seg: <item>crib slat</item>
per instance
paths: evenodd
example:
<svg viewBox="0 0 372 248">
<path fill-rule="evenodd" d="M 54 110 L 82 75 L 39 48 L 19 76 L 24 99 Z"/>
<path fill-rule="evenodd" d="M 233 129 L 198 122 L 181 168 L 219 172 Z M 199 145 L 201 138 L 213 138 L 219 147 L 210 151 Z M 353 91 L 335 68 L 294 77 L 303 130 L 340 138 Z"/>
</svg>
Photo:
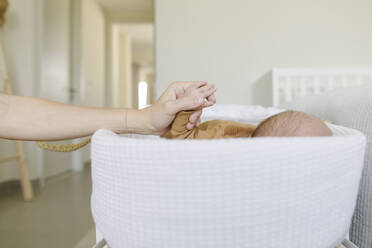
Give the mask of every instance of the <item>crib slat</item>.
<svg viewBox="0 0 372 248">
<path fill-rule="evenodd" d="M 360 75 L 356 75 L 356 79 L 354 80 L 356 80 L 356 84 L 358 85 L 362 85 L 362 80 Z"/>
<path fill-rule="evenodd" d="M 372 83 L 372 67 L 359 67 L 357 68 L 321 68 L 317 69 L 301 68 L 274 68 L 272 77 L 273 81 L 272 88 L 273 105 L 278 106 L 284 102 L 288 102 L 300 96 L 302 97 L 311 94 L 317 94 L 338 88 L 347 88 L 353 86 L 362 85 L 368 83 Z M 307 77 L 312 78 L 313 82 L 307 82 Z"/>
<path fill-rule="evenodd" d="M 272 91 L 273 97 L 273 106 L 278 106 L 279 104 L 279 92 L 278 79 L 276 78 L 274 78 L 272 87 L 273 87 Z"/>
<path fill-rule="evenodd" d="M 300 96 L 305 96 L 306 94 L 306 86 L 304 78 L 305 77 L 301 77 L 300 80 Z"/>
<path fill-rule="evenodd" d="M 347 88 L 347 81 L 345 77 L 346 76 L 342 76 L 340 80 L 341 80 L 341 87 L 343 88 Z"/>
<path fill-rule="evenodd" d="M 314 76 L 314 83 L 313 81 L 314 88 L 314 92 L 315 94 L 319 94 L 320 92 L 319 78 L 318 76 Z"/>
<path fill-rule="evenodd" d="M 284 95 L 285 93 L 285 102 L 288 102 L 292 100 L 292 89 L 291 80 L 287 80 L 285 83 L 285 87 L 284 91 L 285 89 Z"/>
<path fill-rule="evenodd" d="M 326 78 L 328 79 L 328 90 L 333 90 L 334 88 L 334 78 L 330 76 L 331 77 Z"/>
<path fill-rule="evenodd" d="M 273 106 L 278 106 L 279 104 L 279 81 L 279 73 L 277 69 L 275 68 L 273 68 L 271 78 L 272 76 L 272 102 Z"/>
</svg>

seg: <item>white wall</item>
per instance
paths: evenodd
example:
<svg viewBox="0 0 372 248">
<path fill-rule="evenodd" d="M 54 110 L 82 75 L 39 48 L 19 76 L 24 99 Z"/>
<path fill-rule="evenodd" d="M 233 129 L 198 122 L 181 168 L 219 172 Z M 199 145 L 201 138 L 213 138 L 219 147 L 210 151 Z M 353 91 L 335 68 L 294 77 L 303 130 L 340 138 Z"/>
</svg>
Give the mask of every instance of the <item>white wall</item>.
<svg viewBox="0 0 372 248">
<path fill-rule="evenodd" d="M 105 78 L 105 22 L 102 10 L 95 0 L 82 0 L 82 84 L 83 86 L 81 98 L 81 104 L 88 106 L 97 106 L 99 107 L 104 106 L 105 88 L 104 82 Z"/>
<path fill-rule="evenodd" d="M 132 48 L 133 54 L 133 63 L 140 64 L 152 65 L 153 63 L 154 47 L 154 43 L 141 43 L 134 41 L 133 44 Z"/>
<path fill-rule="evenodd" d="M 14 88 L 15 95 L 23 95 L 38 96 L 66 103 L 70 102 L 71 72 L 71 12 L 73 7 L 70 0 L 32 0 L 28 1 L 18 0 L 12 0 L 7 15 L 7 22 L 3 33 L 6 58 Z M 71 154 L 67 154 L 41 151 L 34 142 L 26 142 L 26 157 L 29 167 L 31 178 L 36 178 L 42 175 L 46 177 L 71 169 Z M 0 182 L 18 178 L 18 169 L 15 161 L 0 165 Z M 8 156 L 15 153 L 11 142 L 0 140 L 0 156 Z"/>
<path fill-rule="evenodd" d="M 221 1 L 217 0 L 190 0 L 186 1 L 158 0 L 155 3 L 156 47 L 156 90 L 158 97 L 170 82 L 178 80 L 206 80 L 217 85 L 218 89 L 217 96 L 219 103 L 235 103 L 250 104 L 255 103 L 251 94 L 252 85 L 261 82 L 267 73 L 274 67 L 306 67 L 368 65 L 372 65 L 372 0 L 340 0 L 318 1 L 308 0 L 303 1 L 291 0 L 256 0 L 252 1 L 240 0 Z"/>
<path fill-rule="evenodd" d="M 65 103 L 71 103 L 71 96 L 70 92 L 71 84 L 71 0 L 43 0 L 42 13 L 43 13 L 41 41 L 42 45 L 41 56 L 41 62 L 39 96 L 43 98 Z M 43 167 L 43 172 L 44 177 L 48 177 L 54 175 L 67 171 L 71 169 L 71 154 L 67 153 L 60 153 L 43 151 L 44 156 Z"/>
<path fill-rule="evenodd" d="M 6 14 L 6 25 L 4 26 L 2 34 L 5 52 L 5 57 L 8 67 L 10 76 L 13 86 L 14 92 L 19 95 L 25 95 L 29 96 L 38 94 L 37 88 L 39 76 L 39 61 L 40 57 L 38 53 L 38 37 L 40 30 L 38 29 L 39 1 L 35 0 L 23 1 L 25 0 L 11 0 L 9 9 Z M 31 177 L 36 178 L 39 173 L 38 147 L 32 142 L 25 142 L 25 149 Z M 18 169 L 16 161 L 0 164 L 0 182 L 7 180 L 18 178 Z M 15 153 L 12 141 L 0 140 L 0 157 L 10 156 Z"/>
<path fill-rule="evenodd" d="M 112 90 L 113 106 L 118 107 L 133 108 L 133 92 L 132 77 L 133 79 L 132 70 L 132 42 L 131 35 L 121 32 L 117 26 L 113 26 L 113 35 L 112 42 L 113 40 L 112 50 L 113 54 L 112 59 L 112 67 L 113 79 Z"/>
<path fill-rule="evenodd" d="M 109 84 L 112 98 L 111 104 L 115 107 L 137 108 L 138 102 L 137 96 L 138 94 L 138 74 L 142 67 L 152 67 L 153 61 L 153 54 L 154 50 L 153 43 L 153 24 L 149 23 L 128 23 L 126 24 L 112 24 L 110 29 L 112 29 L 110 42 L 112 43 L 109 50 L 111 61 L 108 67 L 110 71 L 107 73 L 112 74 L 110 78 L 112 83 Z"/>
<path fill-rule="evenodd" d="M 105 49 L 105 37 L 106 33 L 105 28 L 105 19 L 101 8 L 95 0 L 82 0 L 81 9 L 82 13 L 81 20 L 81 61 L 82 75 L 80 101 L 81 105 L 90 106 L 103 107 L 105 104 Z M 90 149 L 85 148 L 83 151 L 83 160 L 86 161 L 90 160 Z"/>
<path fill-rule="evenodd" d="M 71 34 L 70 36 L 71 28 L 71 7 L 70 0 L 43 0 L 42 46 L 42 50 L 41 54 L 42 58 L 40 89 L 39 90 L 41 97 L 64 103 L 69 103 L 70 101 L 71 74 L 70 70 L 71 58 Z"/>
</svg>

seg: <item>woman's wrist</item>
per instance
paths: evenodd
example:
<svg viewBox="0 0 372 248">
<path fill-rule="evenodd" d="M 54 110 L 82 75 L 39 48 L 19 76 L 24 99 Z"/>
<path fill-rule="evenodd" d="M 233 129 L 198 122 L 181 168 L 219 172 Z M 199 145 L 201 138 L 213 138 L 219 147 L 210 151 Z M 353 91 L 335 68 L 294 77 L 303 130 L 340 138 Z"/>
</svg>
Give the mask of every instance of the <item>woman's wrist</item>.
<svg viewBox="0 0 372 248">
<path fill-rule="evenodd" d="M 152 124 L 151 117 L 151 112 L 150 108 L 145 108 L 140 110 L 136 109 L 125 109 L 124 116 L 124 133 L 128 133 L 147 134 L 154 134 L 155 130 Z"/>
</svg>

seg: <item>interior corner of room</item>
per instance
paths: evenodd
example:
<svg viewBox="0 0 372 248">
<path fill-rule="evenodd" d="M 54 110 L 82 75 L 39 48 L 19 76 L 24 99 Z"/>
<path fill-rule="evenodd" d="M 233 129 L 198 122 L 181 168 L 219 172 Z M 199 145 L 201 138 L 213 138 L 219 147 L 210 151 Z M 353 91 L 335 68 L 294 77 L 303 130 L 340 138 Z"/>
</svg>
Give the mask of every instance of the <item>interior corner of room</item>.
<svg viewBox="0 0 372 248">
<path fill-rule="evenodd" d="M 65 103 L 70 103 L 88 106 L 107 107 L 145 107 L 153 101 L 154 82 L 153 35 L 153 1 L 106 1 L 84 0 L 78 1 L 66 0 L 62 1 L 54 0 L 35 0 L 29 1 L 11 0 L 9 9 L 6 15 L 6 25 L 2 31 L 5 51 L 5 56 L 14 90 L 19 95 L 31 95 Z M 82 170 L 84 163 L 89 162 L 90 154 L 89 148 L 70 154 L 60 154 L 41 150 L 32 142 L 25 142 L 26 156 L 31 178 L 43 180 L 47 178 L 69 170 Z M 0 167 L 0 182 L 18 179 L 18 172 L 14 162 L 7 162 Z M 11 141 L 1 141 L 1 154 L 11 154 L 13 150 Z"/>
<path fill-rule="evenodd" d="M 10 6 L 6 13 L 6 24 L 1 30 L 5 60 L 15 95 L 40 97 L 60 102 L 86 106 L 107 107 L 143 108 L 153 103 L 172 81 L 205 80 L 216 85 L 218 104 L 231 104 L 273 106 L 306 94 L 308 90 L 315 94 L 337 88 L 347 88 L 350 80 L 350 85 L 372 83 L 372 20 L 371 15 L 372 1 L 367 0 L 353 1 L 341 0 L 318 1 L 234 0 L 228 1 L 198 0 L 9 0 Z M 29 247 L 31 239 L 34 247 L 87 247 L 93 244 L 95 237 L 93 220 L 90 212 L 89 199 L 91 191 L 90 158 L 90 146 L 72 153 L 58 153 L 40 150 L 34 142 L 23 142 L 28 171 L 36 194 L 31 202 L 23 202 L 17 160 L 0 163 L 0 238 L 2 245 L 12 247 Z M 15 156 L 16 152 L 13 140 L 0 140 L 0 157 Z M 1 67 L 0 62 L 0 87 L 4 88 Z"/>
<path fill-rule="evenodd" d="M 154 27 L 153 1 L 119 0 L 10 0 L 8 9 L 5 16 L 6 23 L 1 31 L 4 48 L 4 60 L 7 66 L 11 83 L 15 94 L 25 96 L 35 96 L 55 101 L 86 106 L 144 108 L 153 102 L 154 80 Z M 0 164 L 0 223 L 0 237 L 10 228 L 21 235 L 26 235 L 23 242 L 12 235 L 5 244 L 14 247 L 25 247 L 28 235 L 20 231 L 29 228 L 26 222 L 39 221 L 26 214 L 16 214 L 21 207 L 22 212 L 37 215 L 41 205 L 56 216 L 59 210 L 63 220 L 62 225 L 76 226 L 76 220 L 65 216 L 76 207 L 76 213 L 81 215 L 81 225 L 77 225 L 75 234 L 60 244 L 69 247 L 78 242 L 93 224 L 89 208 L 90 180 L 89 172 L 90 150 L 89 146 L 72 153 L 60 153 L 41 150 L 34 142 L 22 142 L 28 171 L 36 197 L 28 204 L 23 203 L 18 164 L 18 160 L 10 160 Z M 42 225 L 54 226 L 43 217 L 35 229 L 35 247 L 43 247 L 47 239 L 43 233 Z M 0 140 L 0 157 L 17 156 L 14 141 Z M 10 218 L 15 224 L 11 227 L 4 223 Z M 59 202 L 60 208 L 52 210 L 54 202 Z M 4 89 L 3 75 L 0 69 L 1 82 L 0 86 Z M 73 199 L 80 197 L 84 201 L 79 204 Z M 63 198 L 72 200 L 64 205 Z"/>
</svg>

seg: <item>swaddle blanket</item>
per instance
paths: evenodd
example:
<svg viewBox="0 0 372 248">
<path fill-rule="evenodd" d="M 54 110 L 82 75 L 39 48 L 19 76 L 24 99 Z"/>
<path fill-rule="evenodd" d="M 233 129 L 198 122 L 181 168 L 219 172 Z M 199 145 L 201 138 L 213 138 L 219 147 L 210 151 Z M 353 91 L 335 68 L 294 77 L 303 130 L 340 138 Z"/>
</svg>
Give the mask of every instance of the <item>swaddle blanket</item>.
<svg viewBox="0 0 372 248">
<path fill-rule="evenodd" d="M 146 136 L 121 137 L 107 130 L 100 130 L 93 136 L 92 147 L 92 169 L 93 189 L 91 201 L 92 211 L 96 225 L 112 248 L 239 248 L 243 247 L 258 248 L 298 248 L 328 248 L 336 245 L 344 238 L 349 226 L 355 203 L 362 166 L 365 142 L 364 136 L 358 131 L 330 124 L 334 137 L 299 137 L 275 138 L 200 140 L 169 140 Z"/>
<path fill-rule="evenodd" d="M 171 126 L 170 130 L 160 137 L 171 139 L 206 139 L 227 138 L 246 137 L 250 137 L 256 128 L 256 126 L 249 124 L 245 124 L 233 121 L 225 120 L 213 120 L 204 122 L 199 126 L 189 130 L 186 128 L 189 118 L 193 111 L 180 111 L 176 116 Z"/>
</svg>

